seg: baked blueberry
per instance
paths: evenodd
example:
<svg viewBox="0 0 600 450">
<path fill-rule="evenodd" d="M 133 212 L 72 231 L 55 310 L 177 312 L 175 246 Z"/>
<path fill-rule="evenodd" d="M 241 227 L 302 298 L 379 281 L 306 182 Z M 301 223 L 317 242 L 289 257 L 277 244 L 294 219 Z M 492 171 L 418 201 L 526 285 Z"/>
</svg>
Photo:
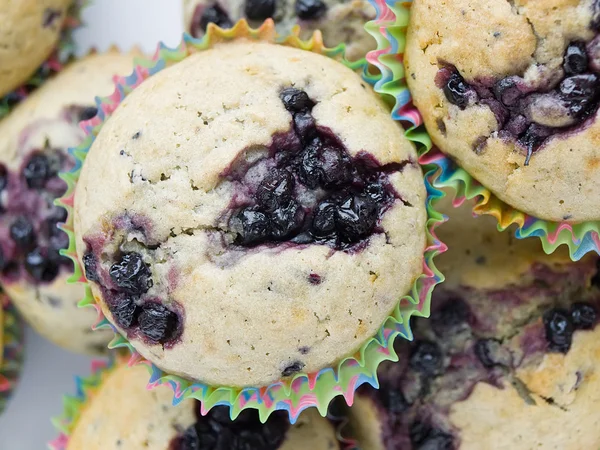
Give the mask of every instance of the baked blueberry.
<svg viewBox="0 0 600 450">
<path fill-rule="evenodd" d="M 155 303 L 149 303 L 142 306 L 138 318 L 140 332 L 153 343 L 164 343 L 174 336 L 178 325 L 178 318 L 175 314 L 162 305 Z"/>
<path fill-rule="evenodd" d="M 573 304 L 571 308 L 571 321 L 575 329 L 591 329 L 595 326 L 597 318 L 597 313 L 595 308 L 591 304 L 587 303 L 578 302 Z"/>
<path fill-rule="evenodd" d="M 544 313 L 543 320 L 545 326 L 546 338 L 550 350 L 565 353 L 567 353 L 571 345 L 574 328 L 568 312 L 561 309 L 554 309 Z"/>
<path fill-rule="evenodd" d="M 566 74 L 571 75 L 582 74 L 588 69 L 588 57 L 586 51 L 585 44 L 582 42 L 576 42 L 569 45 L 565 53 L 563 67 Z"/>
<path fill-rule="evenodd" d="M 36 189 L 43 188 L 47 180 L 53 175 L 48 158 L 45 154 L 36 153 L 32 155 L 24 167 L 22 172 L 27 184 L 29 188 Z"/>
<path fill-rule="evenodd" d="M 295 361 L 284 368 L 282 372 L 282 377 L 288 377 L 293 375 L 299 372 L 301 372 L 305 365 L 305 364 L 299 361 Z"/>
<path fill-rule="evenodd" d="M 270 223 L 271 237 L 275 240 L 282 240 L 290 238 L 294 234 L 302 227 L 304 216 L 304 212 L 300 205 L 295 200 L 291 200 L 286 204 L 278 207 L 270 214 L 271 224 Z"/>
<path fill-rule="evenodd" d="M 129 295 L 121 295 L 116 297 L 114 301 L 108 304 L 110 310 L 118 325 L 126 329 L 136 325 L 141 310 L 137 304 L 137 298 Z"/>
<path fill-rule="evenodd" d="M 145 293 L 153 284 L 150 270 L 142 258 L 142 255 L 138 253 L 128 253 L 123 255 L 120 261 L 112 265 L 109 272 L 112 280 L 120 289 L 126 292 L 139 295 Z"/>
<path fill-rule="evenodd" d="M 413 347 L 410 358 L 410 364 L 411 368 L 424 375 L 430 377 L 440 375 L 443 363 L 443 357 L 442 352 L 439 346 L 433 342 L 429 341 L 420 341 Z"/>
<path fill-rule="evenodd" d="M 25 217 L 21 216 L 16 219 L 10 226 L 10 236 L 11 238 L 19 248 L 24 249 L 30 248 L 35 242 L 35 233 L 32 222 Z"/>
<path fill-rule="evenodd" d="M 280 97 L 285 107 L 289 112 L 294 113 L 304 112 L 312 110 L 314 103 L 309 97 L 306 92 L 295 88 L 286 88 L 281 92 Z"/>
<path fill-rule="evenodd" d="M 406 411 L 410 408 L 411 404 L 406 400 L 406 398 L 400 389 L 389 388 L 391 389 L 384 389 L 377 391 L 380 399 L 385 408 L 389 411 L 394 414 L 400 414 Z"/>
<path fill-rule="evenodd" d="M 202 31 L 206 31 L 207 27 L 209 23 L 213 23 L 218 26 L 222 28 L 229 28 L 233 26 L 233 24 L 226 11 L 217 3 L 213 5 L 205 8 L 201 16 L 199 24 Z"/>
<path fill-rule="evenodd" d="M 24 263 L 26 271 L 38 282 L 51 282 L 56 278 L 59 272 L 59 266 L 45 256 L 39 248 L 27 253 L 25 259 L 25 263 Z"/>
<path fill-rule="evenodd" d="M 465 82 L 463 78 L 459 73 L 455 71 L 450 76 L 444 86 L 443 89 L 445 96 L 449 102 L 463 109 L 468 105 L 468 96 L 469 86 Z"/>
<path fill-rule="evenodd" d="M 274 16 L 276 4 L 275 0 L 246 0 L 244 11 L 247 18 L 251 20 L 263 21 Z"/>
<path fill-rule="evenodd" d="M 319 203 L 315 211 L 312 224 L 312 232 L 318 237 L 326 237 L 332 235 L 336 230 L 335 220 L 337 205 L 333 200 L 325 200 Z"/>
<path fill-rule="evenodd" d="M 256 199 L 258 204 L 267 211 L 272 211 L 279 207 L 279 206 L 287 204 L 291 199 L 292 194 L 295 182 L 292 174 L 285 170 L 273 172 L 267 175 L 260 184 L 256 193 Z"/>
<path fill-rule="evenodd" d="M 422 422 L 417 421 L 412 424 L 410 428 L 410 439 L 414 450 L 453 450 L 453 440 L 452 436 L 434 428 Z"/>
<path fill-rule="evenodd" d="M 271 224 L 267 215 L 256 208 L 251 207 L 241 210 L 236 217 L 240 224 L 241 228 L 236 239 L 236 242 L 241 245 L 254 245 L 268 240 L 271 235 Z"/>
<path fill-rule="evenodd" d="M 80 110 L 79 117 L 79 121 L 85 121 L 89 120 L 93 118 L 97 115 L 98 111 L 96 107 L 94 106 L 90 106 L 88 107 L 84 107 Z"/>
<path fill-rule="evenodd" d="M 352 243 L 357 241 L 371 233 L 377 221 L 377 206 L 367 197 L 363 195 L 350 195 L 341 201 L 336 211 L 336 224 L 340 234 L 346 242 Z"/>
<path fill-rule="evenodd" d="M 295 9 L 296 13 L 300 19 L 305 20 L 317 20 L 321 18 L 326 14 L 327 10 L 327 5 L 323 1 L 319 0 L 296 0 Z"/>
</svg>

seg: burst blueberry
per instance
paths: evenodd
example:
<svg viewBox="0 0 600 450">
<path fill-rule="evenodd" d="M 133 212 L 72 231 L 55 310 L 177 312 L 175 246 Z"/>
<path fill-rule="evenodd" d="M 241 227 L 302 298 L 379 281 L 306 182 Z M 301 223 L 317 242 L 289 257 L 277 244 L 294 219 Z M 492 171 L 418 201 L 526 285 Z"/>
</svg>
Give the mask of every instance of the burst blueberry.
<svg viewBox="0 0 600 450">
<path fill-rule="evenodd" d="M 300 19 L 305 20 L 317 20 L 321 18 L 326 14 L 327 10 L 327 5 L 323 1 L 319 0 L 296 0 L 295 9 L 297 15 Z"/>
<path fill-rule="evenodd" d="M 229 28 L 233 26 L 233 24 L 226 11 L 217 3 L 213 5 L 205 8 L 200 19 L 199 25 L 202 31 L 206 31 L 207 27 L 209 23 L 213 23 L 218 26 L 222 28 Z"/>
<path fill-rule="evenodd" d="M 93 118 L 97 115 L 98 109 L 94 106 L 90 106 L 88 107 L 84 107 L 80 110 L 79 117 L 79 121 L 85 121 L 89 120 Z"/>
<path fill-rule="evenodd" d="M 301 372 L 305 365 L 305 364 L 299 361 L 295 361 L 284 368 L 282 372 L 282 377 L 288 377 L 293 375 L 299 372 Z"/>
<path fill-rule="evenodd" d="M 292 113 L 296 113 L 309 111 L 314 107 L 314 102 L 311 100 L 306 92 L 295 88 L 286 88 L 281 92 L 280 97 L 286 109 Z"/>
<path fill-rule="evenodd" d="M 572 340 L 572 336 L 574 329 L 573 325 L 570 319 L 570 315 L 567 311 L 560 309 L 552 309 L 544 314 L 543 319 L 545 330 L 546 338 L 550 350 L 565 353 L 567 353 L 570 348 Z"/>
<path fill-rule="evenodd" d="M 46 155 L 39 153 L 35 154 L 29 159 L 24 167 L 22 172 L 27 184 L 30 189 L 38 189 L 43 188 L 48 179 L 53 175 L 50 165 L 50 161 Z"/>
<path fill-rule="evenodd" d="M 255 208 L 251 207 L 240 211 L 237 216 L 241 228 L 235 242 L 241 245 L 254 245 L 265 241 L 271 236 L 271 224 L 267 215 L 263 212 Z"/>
<path fill-rule="evenodd" d="M 97 261 L 95 255 L 90 252 L 83 255 L 83 264 L 86 277 L 88 281 L 97 282 L 99 281 L 97 270 Z"/>
<path fill-rule="evenodd" d="M 440 347 L 436 344 L 430 341 L 420 341 L 413 347 L 410 358 L 410 365 L 412 369 L 426 376 L 431 377 L 437 376 L 441 373 L 443 362 L 443 356 Z"/>
<path fill-rule="evenodd" d="M 468 96 L 469 88 L 461 75 L 457 72 L 453 72 L 443 87 L 443 91 L 448 101 L 462 109 L 464 109 L 468 104 Z"/>
<path fill-rule="evenodd" d="M 35 233 L 33 225 L 30 220 L 24 217 L 19 217 L 11 224 L 10 229 L 10 235 L 11 239 L 15 242 L 16 246 L 22 249 L 26 249 L 30 248 L 35 242 Z"/>
<path fill-rule="evenodd" d="M 136 303 L 138 299 L 129 295 L 118 295 L 112 302 L 108 303 L 109 308 L 117 324 L 122 328 L 127 329 L 137 324 L 139 314 L 142 311 Z"/>
<path fill-rule="evenodd" d="M 139 327 L 141 332 L 150 342 L 163 344 L 173 337 L 178 328 L 178 320 L 177 315 L 172 312 L 162 305 L 155 303 L 149 303 L 142 306 L 142 309 L 138 317 Z"/>
<path fill-rule="evenodd" d="M 275 7 L 276 5 L 275 0 L 246 0 L 245 9 L 244 9 L 246 17 L 251 20 L 263 21 L 273 16 L 275 12 Z"/>
<path fill-rule="evenodd" d="M 319 237 L 326 237 L 332 235 L 335 231 L 336 224 L 335 223 L 335 219 L 337 204 L 331 200 L 325 200 L 318 204 L 314 214 L 312 226 L 312 232 Z"/>
<path fill-rule="evenodd" d="M 377 220 L 377 207 L 372 201 L 365 196 L 361 195 L 352 195 L 341 201 L 336 211 L 336 224 L 346 242 L 355 242 L 372 232 Z"/>
<path fill-rule="evenodd" d="M 304 213 L 300 205 L 295 200 L 290 200 L 286 205 L 278 206 L 270 215 L 270 223 L 271 237 L 276 240 L 284 240 L 289 238 L 297 232 L 302 225 L 304 218 Z"/>
<path fill-rule="evenodd" d="M 256 194 L 257 203 L 267 211 L 272 211 L 279 207 L 279 206 L 287 204 L 291 199 L 295 182 L 291 173 L 285 170 L 277 171 L 268 174 L 258 187 Z"/>
<path fill-rule="evenodd" d="M 51 282 L 59 275 L 59 268 L 55 263 L 51 261 L 42 253 L 41 249 L 37 248 L 30 252 L 25 257 L 25 261 L 24 263 L 26 271 L 38 282 Z"/>
<path fill-rule="evenodd" d="M 566 74 L 571 75 L 581 74 L 587 71 L 588 65 L 588 57 L 586 51 L 585 44 L 582 42 L 576 42 L 569 45 L 565 53 L 563 67 Z"/>
<path fill-rule="evenodd" d="M 153 284 L 150 269 L 143 260 L 142 255 L 134 252 L 135 253 L 128 253 L 123 255 L 120 261 L 112 265 L 109 272 L 112 280 L 123 291 L 133 294 L 140 295 L 148 291 Z"/>
<path fill-rule="evenodd" d="M 573 304 L 571 308 L 571 321 L 575 329 L 591 329 L 595 326 L 597 318 L 597 314 L 596 309 L 592 305 L 588 303 L 579 302 Z"/>
</svg>

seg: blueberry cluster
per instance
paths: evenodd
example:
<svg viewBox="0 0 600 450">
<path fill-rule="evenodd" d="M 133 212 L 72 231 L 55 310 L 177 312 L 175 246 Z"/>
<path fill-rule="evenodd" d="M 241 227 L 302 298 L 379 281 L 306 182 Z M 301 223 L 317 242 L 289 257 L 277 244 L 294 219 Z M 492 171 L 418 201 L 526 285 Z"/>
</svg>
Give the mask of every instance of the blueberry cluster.
<svg viewBox="0 0 600 450">
<path fill-rule="evenodd" d="M 105 283 L 101 283 L 104 299 L 117 325 L 123 329 L 130 331 L 138 330 L 151 344 L 164 344 L 177 338 L 180 332 L 179 316 L 158 302 L 142 298 L 153 285 L 151 271 L 139 253 L 132 252 L 123 254 L 118 261 L 111 266 L 108 274 L 114 288 L 109 290 Z M 96 257 L 93 253 L 89 252 L 83 256 L 83 261 L 86 277 L 90 281 L 100 283 L 100 268 Z"/>
<path fill-rule="evenodd" d="M 320 243 L 329 245 L 336 249 L 345 249 L 361 241 L 374 232 L 377 222 L 385 210 L 394 200 L 395 195 L 387 177 L 387 172 L 400 169 L 394 165 L 386 168 L 350 157 L 340 141 L 328 131 L 318 129 L 311 113 L 314 103 L 305 92 L 294 88 L 282 90 L 280 97 L 284 105 L 293 117 L 294 131 L 301 146 L 301 151 L 283 148 L 277 149 L 275 169 L 269 172 L 260 182 L 253 197 L 253 203 L 244 207 L 232 215 L 229 228 L 237 232 L 236 245 L 251 246 L 269 242 L 290 241 L 297 244 Z M 318 204 L 309 206 L 301 202 L 308 190 L 318 200 Z"/>
<path fill-rule="evenodd" d="M 68 247 L 68 236 L 58 228 L 58 224 L 66 220 L 66 210 L 54 205 L 54 200 L 64 194 L 67 185 L 58 178 L 58 173 L 66 163 L 66 158 L 61 149 L 46 149 L 32 152 L 26 160 L 19 173 L 11 173 L 4 165 L 0 165 L 0 194 L 2 198 L 0 205 L 0 215 L 3 225 L 7 227 L 10 240 L 0 247 L 0 268 L 3 277 L 8 281 L 13 281 L 21 275 L 21 266 L 34 283 L 51 282 L 59 275 L 62 266 L 71 267 L 70 260 L 60 255 L 60 250 Z"/>
<path fill-rule="evenodd" d="M 207 7 L 200 5 L 202 12 L 199 16 L 197 25 L 192 26 L 192 31 L 197 38 L 201 32 L 205 32 L 209 23 L 213 23 L 222 28 L 231 28 L 233 25 L 233 21 L 225 10 L 217 2 Z M 244 7 L 244 13 L 246 18 L 253 21 L 263 21 L 269 18 L 277 18 L 277 2 L 274 0 L 246 0 Z M 295 7 L 295 13 L 300 20 L 320 20 L 327 12 L 328 8 L 326 3 L 321 0 L 296 0 Z"/>
<path fill-rule="evenodd" d="M 478 81 L 468 84 L 454 67 L 444 67 L 439 71 L 437 80 L 447 100 L 462 109 L 471 104 L 487 105 L 495 115 L 499 128 L 499 136 L 513 139 L 525 149 L 527 154 L 525 165 L 528 165 L 532 155 L 538 149 L 553 135 L 567 131 L 578 126 L 597 111 L 600 100 L 600 78 L 593 70 L 588 50 L 584 42 L 572 42 L 567 48 L 564 55 L 563 66 L 564 78 L 556 85 L 543 90 L 536 90 L 527 84 L 523 78 L 516 76 L 509 76 L 491 84 Z M 474 151 L 481 152 L 485 139 L 474 143 Z"/>
<path fill-rule="evenodd" d="M 271 415 L 265 425 L 260 422 L 258 414 L 255 410 L 245 410 L 232 422 L 229 415 L 229 408 L 224 406 L 216 406 L 204 417 L 199 417 L 197 422 L 184 431 L 182 436 L 178 437 L 171 448 L 175 450 L 275 450 L 279 448 L 284 440 L 289 424 L 284 414 L 277 412 Z"/>
<path fill-rule="evenodd" d="M 597 320 L 597 313 L 594 307 L 587 303 L 574 303 L 571 307 L 570 311 L 558 308 L 552 309 L 544 314 L 543 319 L 547 341 L 550 350 L 565 353 L 569 351 L 572 341 L 572 337 L 575 330 L 594 328 Z"/>
</svg>

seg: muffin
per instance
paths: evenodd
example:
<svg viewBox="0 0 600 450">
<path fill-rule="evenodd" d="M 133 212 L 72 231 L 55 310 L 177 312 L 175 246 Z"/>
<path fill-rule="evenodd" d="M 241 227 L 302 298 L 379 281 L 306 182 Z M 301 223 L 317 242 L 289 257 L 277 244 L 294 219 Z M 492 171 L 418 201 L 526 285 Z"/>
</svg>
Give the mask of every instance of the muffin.
<svg viewBox="0 0 600 450">
<path fill-rule="evenodd" d="M 239 20 L 244 18 L 255 28 L 261 25 L 268 18 L 274 19 L 278 33 L 285 35 L 289 34 L 294 26 L 299 25 L 301 29 L 300 35 L 302 39 L 309 39 L 316 30 L 321 30 L 325 46 L 334 47 L 341 43 L 346 43 L 346 57 L 351 60 L 363 59 L 368 52 L 376 48 L 376 40 L 363 29 L 367 22 L 375 19 L 376 15 L 375 9 L 368 0 L 287 0 L 277 2 L 273 0 L 183 0 L 184 6 L 185 28 L 193 37 L 202 37 L 206 30 L 208 23 L 214 23 L 222 28 L 230 28 Z"/>
<path fill-rule="evenodd" d="M 21 321 L 16 314 L 15 310 L 6 294 L 0 291 L 0 414 L 3 412 L 19 378 L 22 367 L 23 359 L 23 329 Z"/>
<path fill-rule="evenodd" d="M 79 145 L 85 136 L 78 123 L 96 116 L 95 94 L 110 94 L 114 88 L 112 81 L 113 74 L 131 72 L 134 57 L 113 51 L 102 55 L 92 55 L 72 64 L 21 103 L 8 117 L 0 121 L 0 203 L 2 211 L 0 218 L 0 281 L 22 315 L 38 332 L 58 345 L 77 352 L 96 353 L 104 350 L 112 334 L 107 331 L 93 333 L 91 326 L 96 322 L 96 313 L 89 309 L 78 309 L 77 304 L 84 296 L 84 286 L 65 282 L 73 272 L 73 263 L 58 253 L 68 246 L 68 236 L 56 226 L 66 219 L 66 210 L 54 204 L 54 200 L 64 194 L 67 184 L 58 177 L 58 172 L 72 167 L 75 159 L 67 153 L 68 148 Z"/>
<path fill-rule="evenodd" d="M 442 272 L 448 273 L 448 282 L 434 294 L 432 318 L 415 322 L 413 343 L 398 339 L 395 346 L 401 362 L 381 364 L 379 374 L 380 390 L 376 391 L 369 386 L 359 388 L 352 411 L 354 429 L 364 449 L 465 449 L 490 450 L 503 449 L 528 450 L 533 448 L 571 450 L 599 448 L 600 444 L 600 329 L 597 325 L 600 305 L 600 281 L 598 257 L 570 263 L 566 254 L 547 257 L 536 240 L 517 241 L 507 233 L 498 234 L 490 217 L 468 218 L 469 208 L 463 205 L 461 214 L 450 213 L 450 222 L 439 230 L 440 238 L 448 244 L 450 250 L 438 259 Z"/>
<path fill-rule="evenodd" d="M 179 406 L 171 406 L 172 392 L 165 385 L 149 391 L 145 387 L 147 372 L 143 366 L 128 367 L 121 364 L 109 373 L 84 405 L 67 439 L 66 450 L 94 449 L 111 450 L 136 450 L 142 448 L 150 450 L 197 450 L 201 449 L 254 450 L 294 450 L 298 449 L 331 450 L 340 449 L 333 426 L 314 409 L 310 409 L 301 414 L 295 425 L 290 425 L 285 412 L 275 412 L 265 424 L 261 424 L 256 410 L 245 410 L 232 422 L 230 418 L 228 406 L 216 406 L 203 417 L 200 413 L 200 402 L 193 400 L 184 400 Z"/>
<path fill-rule="evenodd" d="M 3 24 L 0 34 L 0 97 L 2 97 L 26 81 L 50 55 L 58 43 L 69 8 L 74 0 L 0 0 L 0 18 Z"/>
<path fill-rule="evenodd" d="M 532 216 L 550 221 L 575 223 L 600 219 L 600 124 L 597 117 L 600 98 L 600 3 L 594 0 L 580 0 L 494 2 L 487 0 L 458 0 L 444 3 L 443 9 L 436 0 L 414 0 L 412 5 L 405 57 L 406 77 L 415 105 L 420 111 L 434 143 L 487 188 L 509 205 Z"/>
<path fill-rule="evenodd" d="M 125 98 L 99 132 L 84 163 L 74 197 L 74 224 L 77 252 L 96 299 L 107 317 L 143 356 L 168 373 L 214 385 L 263 386 L 300 372 L 313 373 L 355 352 L 379 328 L 422 271 L 426 217 L 424 184 L 415 149 L 383 104 L 354 72 L 324 56 L 288 47 L 240 40 L 199 52 L 149 78 Z"/>
</svg>

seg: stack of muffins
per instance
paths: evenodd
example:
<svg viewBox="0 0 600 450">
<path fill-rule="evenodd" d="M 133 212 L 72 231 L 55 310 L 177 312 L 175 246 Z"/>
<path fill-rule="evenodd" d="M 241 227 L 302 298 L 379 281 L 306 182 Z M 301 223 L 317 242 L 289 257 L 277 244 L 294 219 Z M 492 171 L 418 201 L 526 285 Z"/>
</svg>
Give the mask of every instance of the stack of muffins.
<svg viewBox="0 0 600 450">
<path fill-rule="evenodd" d="M 129 366 L 123 353 L 109 352 L 109 362 L 82 383 L 60 423 L 53 449 L 256 450 L 358 448 L 363 450 L 588 449 L 600 448 L 600 258 L 590 253 L 576 262 L 562 250 L 547 256 L 539 239 L 517 240 L 513 229 L 500 233 L 493 217 L 472 217 L 473 202 L 454 202 L 454 191 L 432 206 L 449 217 L 438 230 L 449 250 L 434 261 L 447 279 L 432 292 L 420 288 L 422 279 L 435 270 L 427 253 L 432 245 L 432 211 L 417 146 L 392 116 L 388 105 L 354 69 L 367 64 L 342 64 L 338 53 L 320 49 L 344 43 L 350 61 L 362 58 L 377 45 L 364 29 L 376 8 L 360 0 L 184 1 L 187 54 L 160 70 L 132 70 L 138 51 L 91 54 L 67 65 L 13 108 L 0 122 L 0 283 L 24 319 L 44 337 L 73 352 L 104 355 L 113 333 L 153 367 L 153 383 L 143 365 Z M 413 0 L 404 60 L 409 90 L 435 146 L 493 192 L 505 206 L 552 223 L 597 225 L 600 221 L 600 6 L 594 1 Z M 67 1 L 24 2 L 22 8 L 0 0 L 14 31 L 0 31 L 0 41 L 14 38 L 15 64 L 0 81 L 8 92 L 26 80 L 55 47 Z M 394 329 L 389 349 L 380 344 L 380 352 L 399 359 L 376 364 L 371 377 L 346 398 L 353 404 L 329 409 L 327 417 L 292 400 L 305 381 L 317 393 L 302 398 L 326 414 L 334 389 L 319 399 L 328 372 L 343 380 L 346 361 L 369 352 L 369 346 Z M 313 47 L 275 44 L 274 32 L 313 38 Z M 91 330 L 98 316 L 76 305 L 87 295 L 111 329 Z M 286 385 L 290 401 L 247 405 Z M 49 25 L 15 38 L 39 13 Z M 20 43 L 42 38 L 27 62 Z M 403 319 L 422 315 L 396 340 Z M 163 381 L 192 387 L 176 394 Z M 251 38 L 245 19 L 264 33 Z"/>
</svg>

